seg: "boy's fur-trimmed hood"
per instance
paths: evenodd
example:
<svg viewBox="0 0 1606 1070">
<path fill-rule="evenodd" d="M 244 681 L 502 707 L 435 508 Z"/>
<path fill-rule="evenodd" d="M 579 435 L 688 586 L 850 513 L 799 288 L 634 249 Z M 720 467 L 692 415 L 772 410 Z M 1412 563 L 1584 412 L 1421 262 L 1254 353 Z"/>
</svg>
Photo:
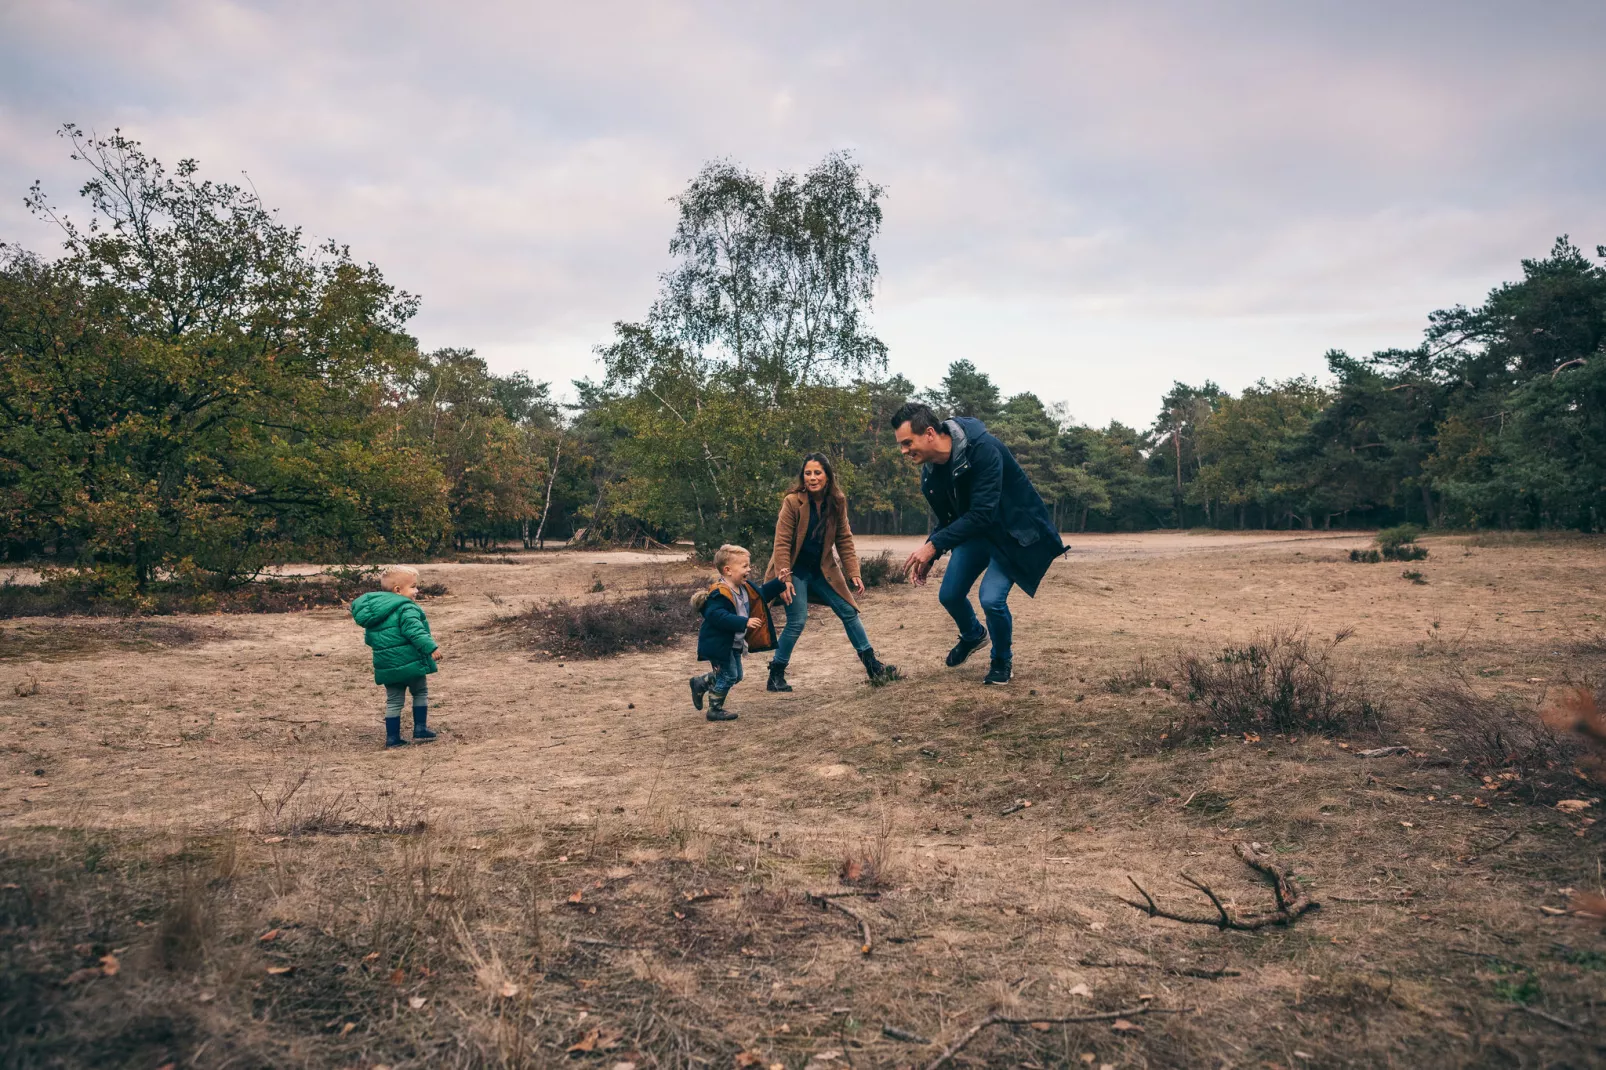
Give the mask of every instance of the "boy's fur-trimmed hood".
<svg viewBox="0 0 1606 1070">
<path fill-rule="evenodd" d="M 703 589 L 692 594 L 690 598 L 690 604 L 694 611 L 700 614 L 703 613 L 711 594 L 711 589 Z"/>
</svg>

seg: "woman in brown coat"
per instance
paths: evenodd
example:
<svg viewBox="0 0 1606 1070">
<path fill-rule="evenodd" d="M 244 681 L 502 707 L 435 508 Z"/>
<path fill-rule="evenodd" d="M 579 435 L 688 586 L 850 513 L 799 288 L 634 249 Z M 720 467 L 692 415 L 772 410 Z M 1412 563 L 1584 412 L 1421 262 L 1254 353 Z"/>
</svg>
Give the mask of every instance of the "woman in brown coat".
<svg viewBox="0 0 1606 1070">
<path fill-rule="evenodd" d="M 839 618 L 874 685 L 899 678 L 897 668 L 878 661 L 860 619 L 849 584 L 861 595 L 864 591 L 844 494 L 836 485 L 831 464 L 823 454 L 813 453 L 806 455 L 797 484 L 785 495 L 777 522 L 773 551 L 765 579 L 784 578 L 795 593 L 786 610 L 787 620 L 769 668 L 768 691 L 792 691 L 784 676 L 794 647 L 805 628 L 810 601 L 825 602 Z"/>
</svg>

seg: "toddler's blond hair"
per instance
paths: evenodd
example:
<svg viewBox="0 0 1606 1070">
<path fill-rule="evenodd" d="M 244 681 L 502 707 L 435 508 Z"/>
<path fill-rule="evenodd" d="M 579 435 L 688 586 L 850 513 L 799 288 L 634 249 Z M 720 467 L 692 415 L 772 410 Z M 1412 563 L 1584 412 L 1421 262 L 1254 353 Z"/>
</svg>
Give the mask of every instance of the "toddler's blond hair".
<svg viewBox="0 0 1606 1070">
<path fill-rule="evenodd" d="M 418 570 L 410 566 L 400 565 L 394 565 L 386 568 L 380 578 L 380 587 L 386 591 L 395 592 L 417 581 L 420 574 Z"/>
<path fill-rule="evenodd" d="M 717 572 L 723 573 L 725 567 L 735 558 L 741 556 L 751 557 L 750 553 L 746 548 L 733 544 L 724 544 L 717 549 L 713 558 L 713 564 Z"/>
</svg>

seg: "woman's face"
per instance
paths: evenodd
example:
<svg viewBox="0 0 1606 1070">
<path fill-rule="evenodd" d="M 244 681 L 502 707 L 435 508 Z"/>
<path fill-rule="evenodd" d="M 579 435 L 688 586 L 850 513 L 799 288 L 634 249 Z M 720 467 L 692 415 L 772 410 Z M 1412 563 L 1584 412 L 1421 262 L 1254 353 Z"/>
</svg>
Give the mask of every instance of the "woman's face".
<svg viewBox="0 0 1606 1070">
<path fill-rule="evenodd" d="M 818 461 L 808 461 L 803 469 L 802 477 L 805 488 L 812 494 L 820 493 L 825 488 L 827 481 L 827 476 L 823 467 Z"/>
</svg>

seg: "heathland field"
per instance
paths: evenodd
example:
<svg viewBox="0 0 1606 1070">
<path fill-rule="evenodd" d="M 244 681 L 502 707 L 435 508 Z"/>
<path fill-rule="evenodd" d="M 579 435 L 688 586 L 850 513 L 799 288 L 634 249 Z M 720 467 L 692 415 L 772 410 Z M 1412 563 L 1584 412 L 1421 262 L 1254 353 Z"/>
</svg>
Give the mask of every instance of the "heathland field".
<svg viewBox="0 0 1606 1070">
<path fill-rule="evenodd" d="M 693 638 L 604 658 L 576 657 L 527 611 L 567 598 L 558 615 L 674 630 L 699 569 L 672 555 L 568 551 L 421 566 L 446 592 L 423 603 L 446 656 L 431 684 L 438 743 L 386 752 L 362 634 L 342 607 L 273 614 L 5 620 L 0 636 L 0 1063 L 18 1067 L 876 1066 L 1367 1067 L 1598 1065 L 1606 1056 L 1606 940 L 1590 896 L 1601 892 L 1602 804 L 1587 742 L 1552 715 L 1606 670 L 1606 542 L 1505 536 L 1431 538 L 1423 562 L 1351 563 L 1363 536 L 1284 533 L 1074 537 L 1035 601 L 1016 595 L 1016 683 L 984 690 L 985 660 L 943 668 L 953 629 L 929 588 L 878 586 L 862 599 L 871 639 L 908 679 L 872 690 L 833 617 L 817 611 L 794 659 L 790 695 L 763 691 L 765 654 L 750 657 L 733 724 L 709 724 L 689 707 Z M 863 540 L 860 552 L 907 551 L 909 540 Z"/>
</svg>

